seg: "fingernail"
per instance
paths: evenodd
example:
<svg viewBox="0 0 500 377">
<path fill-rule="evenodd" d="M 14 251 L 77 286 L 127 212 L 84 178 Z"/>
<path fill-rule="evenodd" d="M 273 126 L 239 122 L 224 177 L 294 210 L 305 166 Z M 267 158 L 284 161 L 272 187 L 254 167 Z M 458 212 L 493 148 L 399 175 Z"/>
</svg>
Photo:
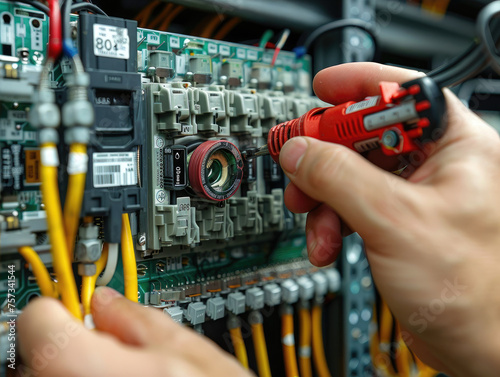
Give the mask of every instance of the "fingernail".
<svg viewBox="0 0 500 377">
<path fill-rule="evenodd" d="M 306 232 L 306 240 L 307 246 L 308 256 L 311 257 L 317 245 L 317 239 L 315 234 L 314 231 L 310 230 Z"/>
<path fill-rule="evenodd" d="M 308 145 L 305 139 L 301 137 L 296 137 L 289 140 L 283 147 L 280 153 L 280 162 L 281 166 L 287 173 L 291 174 L 295 174 L 298 168 L 307 149 Z"/>
</svg>

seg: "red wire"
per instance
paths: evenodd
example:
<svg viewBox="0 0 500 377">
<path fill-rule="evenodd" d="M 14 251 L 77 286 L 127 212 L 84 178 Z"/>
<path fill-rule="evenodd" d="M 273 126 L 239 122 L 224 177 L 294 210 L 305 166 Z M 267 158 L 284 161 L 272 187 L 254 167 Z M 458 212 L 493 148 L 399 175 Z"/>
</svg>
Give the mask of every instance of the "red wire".
<svg viewBox="0 0 500 377">
<path fill-rule="evenodd" d="M 49 0 L 48 3 L 50 11 L 50 19 L 49 34 L 48 57 L 49 59 L 56 60 L 58 59 L 62 52 L 62 32 L 61 17 L 61 13 L 58 0 Z"/>
<path fill-rule="evenodd" d="M 282 50 L 280 48 L 276 48 L 274 52 L 273 57 L 271 62 L 271 66 L 274 66 L 280 51 Z"/>
</svg>

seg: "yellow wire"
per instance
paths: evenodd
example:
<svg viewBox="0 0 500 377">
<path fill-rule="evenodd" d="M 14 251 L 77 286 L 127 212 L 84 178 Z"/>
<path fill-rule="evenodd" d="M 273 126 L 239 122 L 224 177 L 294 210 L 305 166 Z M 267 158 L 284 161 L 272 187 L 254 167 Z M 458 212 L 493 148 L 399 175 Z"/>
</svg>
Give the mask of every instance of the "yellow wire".
<svg viewBox="0 0 500 377">
<path fill-rule="evenodd" d="M 214 39 L 221 40 L 225 38 L 228 33 L 242 21 L 239 17 L 235 17 L 225 23 L 220 29 L 212 38 Z"/>
<path fill-rule="evenodd" d="M 51 279 L 47 269 L 34 249 L 28 246 L 24 246 L 19 248 L 18 250 L 21 255 L 31 266 L 38 285 L 43 296 L 57 298 L 58 296 L 56 287 L 54 283 Z"/>
<path fill-rule="evenodd" d="M 294 334 L 293 313 L 284 313 L 281 315 L 282 323 L 282 340 L 283 352 L 286 374 L 287 377 L 295 377 L 299 376 L 299 374 L 295 350 L 294 338 Z"/>
<path fill-rule="evenodd" d="M 312 377 L 311 352 L 311 330 L 311 314 L 309 310 L 305 307 L 301 307 L 299 310 L 299 321 L 300 325 L 299 346 L 299 362 L 300 372 L 302 377 Z"/>
<path fill-rule="evenodd" d="M 67 308 L 76 318 L 81 320 L 82 316 L 78 294 L 70 260 L 69 260 L 66 240 L 64 232 L 60 199 L 58 185 L 58 181 L 57 166 L 45 166 L 42 159 L 42 165 L 41 169 L 42 175 L 42 184 L 41 189 L 47 215 L 48 231 L 51 244 L 51 248 L 54 270 L 58 280 L 58 286 L 62 299 L 63 303 Z M 43 143 L 41 149 L 42 153 L 47 152 L 47 154 L 57 154 L 55 143 Z"/>
<path fill-rule="evenodd" d="M 109 244 L 105 243 L 99 260 L 95 263 L 96 267 L 96 274 L 92 276 L 82 276 L 82 288 L 81 297 L 85 315 L 91 314 L 91 301 L 95 288 L 97 279 L 104 269 L 106 265 L 108 256 Z"/>
<path fill-rule="evenodd" d="M 312 307 L 312 349 L 313 359 L 316 370 L 319 377 L 331 377 L 328 366 L 326 361 L 324 349 L 322 329 L 322 305 L 317 304 Z"/>
<path fill-rule="evenodd" d="M 183 6 L 179 5 L 178 4 L 164 20 L 160 26 L 159 26 L 158 30 L 163 31 L 168 31 L 168 28 L 170 24 L 177 15 L 184 9 Z"/>
<path fill-rule="evenodd" d="M 262 323 L 251 324 L 252 334 L 255 352 L 257 364 L 259 375 L 259 377 L 271 377 L 271 374 L 267 349 L 263 327 Z"/>
<path fill-rule="evenodd" d="M 398 375 L 401 377 L 410 377 L 411 372 L 411 368 L 410 364 L 413 364 L 413 360 L 412 360 L 410 352 L 403 340 L 401 336 L 400 327 L 399 329 L 399 324 L 397 324 L 396 337 L 398 347 L 395 356 L 396 365 L 398 370 Z"/>
<path fill-rule="evenodd" d="M 70 261 L 73 261 L 73 256 L 77 232 L 78 230 L 82 204 L 85 188 L 86 173 L 79 173 L 77 174 L 70 174 L 64 208 L 64 226 L 68 253 Z M 75 143 L 70 146 L 70 154 L 87 154 L 87 148 L 85 144 Z"/>
<path fill-rule="evenodd" d="M 236 356 L 240 363 L 245 369 L 249 369 L 248 363 L 248 359 L 244 341 L 242 337 L 241 328 L 240 327 L 237 327 L 229 329 L 230 335 L 234 350 Z"/>
<path fill-rule="evenodd" d="M 136 260 L 128 213 L 122 214 L 122 230 L 121 239 L 122 257 L 124 277 L 125 287 L 125 297 L 134 302 L 138 302 L 138 282 Z"/>
</svg>

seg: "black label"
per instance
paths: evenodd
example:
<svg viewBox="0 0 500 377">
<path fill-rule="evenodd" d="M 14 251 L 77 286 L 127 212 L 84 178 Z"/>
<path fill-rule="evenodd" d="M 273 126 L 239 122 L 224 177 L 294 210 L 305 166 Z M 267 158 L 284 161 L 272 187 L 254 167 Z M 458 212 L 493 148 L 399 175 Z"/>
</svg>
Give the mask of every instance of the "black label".
<svg viewBox="0 0 500 377">
<path fill-rule="evenodd" d="M 185 162 L 186 158 L 186 153 L 185 149 L 173 149 L 173 157 L 174 187 L 186 187 L 186 166 Z"/>
</svg>

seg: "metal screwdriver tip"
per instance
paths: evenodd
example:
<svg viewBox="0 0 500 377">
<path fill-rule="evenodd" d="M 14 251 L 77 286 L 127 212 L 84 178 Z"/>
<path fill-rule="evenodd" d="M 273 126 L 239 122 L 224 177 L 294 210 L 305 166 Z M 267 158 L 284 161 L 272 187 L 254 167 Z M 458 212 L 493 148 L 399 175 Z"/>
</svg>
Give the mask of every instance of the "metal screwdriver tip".
<svg viewBox="0 0 500 377">
<path fill-rule="evenodd" d="M 242 155 L 245 160 L 251 160 L 257 157 L 267 155 L 269 154 L 269 150 L 267 145 L 265 145 L 259 148 L 250 148 L 246 150 L 242 151 Z"/>
</svg>

